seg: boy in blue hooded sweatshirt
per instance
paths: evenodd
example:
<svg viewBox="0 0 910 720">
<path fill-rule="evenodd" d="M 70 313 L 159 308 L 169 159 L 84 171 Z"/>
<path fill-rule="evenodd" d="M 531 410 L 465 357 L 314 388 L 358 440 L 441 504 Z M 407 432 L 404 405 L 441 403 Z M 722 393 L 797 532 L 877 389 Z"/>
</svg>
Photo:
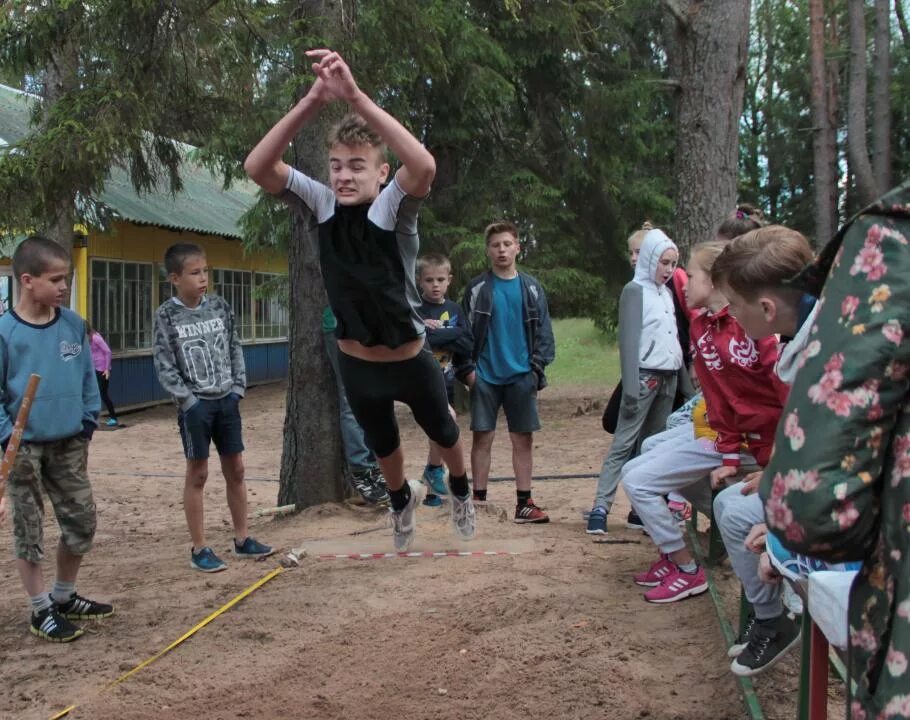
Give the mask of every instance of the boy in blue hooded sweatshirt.
<svg viewBox="0 0 910 720">
<path fill-rule="evenodd" d="M 11 260 L 21 292 L 16 308 L 0 317 L 0 444 L 6 449 L 30 374 L 37 373 L 42 377 L 9 479 L 9 488 L 17 569 L 32 606 L 30 632 L 53 643 L 75 641 L 84 632 L 70 620 L 100 619 L 114 614 L 111 605 L 86 599 L 75 593 L 76 577 L 83 557 L 91 548 L 96 526 L 96 509 L 86 467 L 88 444 L 97 425 L 101 403 L 84 319 L 61 305 L 66 297 L 70 258 L 62 247 L 47 238 L 32 235 L 19 245 Z M 40 563 L 44 556 L 42 487 L 51 502 L 61 531 L 56 558 L 56 577 L 51 594 L 46 593 Z"/>
<path fill-rule="evenodd" d="M 621 468 L 637 451 L 642 440 L 663 429 L 671 410 L 676 391 L 677 374 L 684 361 L 679 341 L 672 293 L 666 285 L 678 263 L 678 249 L 670 238 L 660 229 L 651 229 L 646 234 L 640 248 L 633 280 L 623 288 L 619 306 L 619 343 L 623 393 L 618 421 L 612 444 L 599 476 L 594 504 L 589 516 L 586 532 L 590 534 L 607 534 L 607 516 L 612 506 L 620 479 Z"/>
</svg>

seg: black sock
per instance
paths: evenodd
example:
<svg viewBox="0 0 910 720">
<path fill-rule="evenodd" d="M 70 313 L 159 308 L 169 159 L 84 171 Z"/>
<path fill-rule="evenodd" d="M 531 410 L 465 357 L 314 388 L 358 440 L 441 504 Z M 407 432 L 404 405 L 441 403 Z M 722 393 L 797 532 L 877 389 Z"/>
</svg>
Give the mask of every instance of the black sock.
<svg viewBox="0 0 910 720">
<path fill-rule="evenodd" d="M 439 465 L 436 465 L 428 463 L 427 462 L 426 469 L 433 470 L 437 470 L 443 466 Z"/>
<path fill-rule="evenodd" d="M 523 507 L 527 505 L 529 500 L 531 499 L 531 490 L 522 491 L 524 490 L 517 490 L 517 503 L 519 507 Z"/>
<path fill-rule="evenodd" d="M 450 475 L 449 482 L 452 493 L 459 498 L 464 498 L 469 495 L 470 491 L 467 474 L 466 473 L 459 476 Z"/>
<path fill-rule="evenodd" d="M 473 499 L 479 501 L 485 502 L 487 499 L 487 489 L 475 489 L 473 492 Z"/>
<path fill-rule="evenodd" d="M 410 500 L 411 494 L 409 483 L 405 481 L 401 488 L 397 490 L 388 489 L 392 509 L 397 512 L 403 510 Z"/>
</svg>

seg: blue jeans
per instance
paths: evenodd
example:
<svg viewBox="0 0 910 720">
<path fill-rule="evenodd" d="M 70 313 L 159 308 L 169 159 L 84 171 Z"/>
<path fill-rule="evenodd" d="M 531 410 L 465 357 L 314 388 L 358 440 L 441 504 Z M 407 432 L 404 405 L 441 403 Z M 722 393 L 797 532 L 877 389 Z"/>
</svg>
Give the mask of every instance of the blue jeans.
<svg viewBox="0 0 910 720">
<path fill-rule="evenodd" d="M 372 450 L 367 446 L 363 431 L 354 416 L 347 399 L 338 364 L 338 353 L 337 342 L 333 332 L 323 333 L 326 352 L 336 380 L 340 418 L 340 427 L 345 458 L 348 465 L 351 469 L 355 469 L 376 466 L 376 458 Z"/>
</svg>

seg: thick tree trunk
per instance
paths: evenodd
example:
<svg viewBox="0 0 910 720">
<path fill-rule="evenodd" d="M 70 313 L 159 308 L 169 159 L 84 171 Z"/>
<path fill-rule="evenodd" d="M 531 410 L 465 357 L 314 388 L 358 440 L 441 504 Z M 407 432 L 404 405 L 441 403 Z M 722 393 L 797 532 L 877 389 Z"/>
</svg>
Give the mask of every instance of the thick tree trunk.
<svg viewBox="0 0 910 720">
<path fill-rule="evenodd" d="M 677 134 L 675 168 L 676 194 L 676 241 L 684 254 L 694 243 L 711 239 L 718 224 L 735 206 L 737 195 L 739 125 L 742 112 L 749 36 L 750 0 L 705 0 L 697 1 L 665 0 L 665 6 L 672 15 L 674 30 L 668 51 L 671 73 L 679 85 L 676 101 L 676 122 Z"/>
<path fill-rule="evenodd" d="M 832 120 L 833 114 L 829 105 L 828 75 L 825 60 L 825 0 L 809 0 L 810 24 L 810 68 L 811 80 L 810 103 L 813 128 L 814 197 L 815 205 L 815 233 L 818 244 L 823 244 L 833 236 L 836 226 L 836 177 L 834 171 L 837 151 L 836 142 L 836 128 Z"/>
<path fill-rule="evenodd" d="M 866 105 L 867 97 L 865 5 L 863 0 L 849 0 L 849 44 L 850 56 L 847 124 L 847 138 L 849 166 L 854 178 L 855 204 L 858 208 L 869 204 L 879 195 L 876 185 L 869 156 L 867 140 Z"/>
<path fill-rule="evenodd" d="M 873 99 L 872 108 L 872 132 L 873 146 L 872 161 L 874 178 L 879 192 L 884 192 L 892 186 L 891 174 L 892 158 L 890 135 L 891 130 L 890 67 L 890 0 L 875 0 L 874 69 Z"/>
<path fill-rule="evenodd" d="M 348 494 L 342 471 L 342 450 L 335 379 L 324 349 L 322 330 L 322 314 L 327 302 L 321 275 L 316 232 L 309 230 L 310 218 L 294 213 L 291 218 L 291 244 L 289 249 L 290 303 L 289 334 L 289 366 L 286 411 L 278 504 L 296 504 L 299 509 L 343 499 Z M 295 164 L 302 172 L 316 178 L 325 178 L 327 174 L 324 144 L 329 118 L 324 114 L 304 128 L 294 142 Z M 334 12 L 330 3 L 318 1 L 301 2 L 300 11 L 306 17 L 321 17 Z M 309 62 L 303 57 L 298 67 L 309 68 Z"/>
</svg>

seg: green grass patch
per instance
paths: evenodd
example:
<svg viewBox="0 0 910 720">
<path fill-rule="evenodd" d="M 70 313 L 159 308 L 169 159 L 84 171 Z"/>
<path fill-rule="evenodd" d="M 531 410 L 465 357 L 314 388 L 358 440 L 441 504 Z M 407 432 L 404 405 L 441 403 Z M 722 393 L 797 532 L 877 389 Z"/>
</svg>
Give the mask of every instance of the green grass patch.
<svg viewBox="0 0 910 720">
<path fill-rule="evenodd" d="M 618 347 L 607 340 L 606 336 L 595 327 L 592 320 L 585 318 L 553 319 L 553 329 L 556 340 L 556 358 L 546 371 L 548 379 L 552 385 L 596 385 L 611 386 L 616 384 L 620 376 L 619 356 Z"/>
</svg>

